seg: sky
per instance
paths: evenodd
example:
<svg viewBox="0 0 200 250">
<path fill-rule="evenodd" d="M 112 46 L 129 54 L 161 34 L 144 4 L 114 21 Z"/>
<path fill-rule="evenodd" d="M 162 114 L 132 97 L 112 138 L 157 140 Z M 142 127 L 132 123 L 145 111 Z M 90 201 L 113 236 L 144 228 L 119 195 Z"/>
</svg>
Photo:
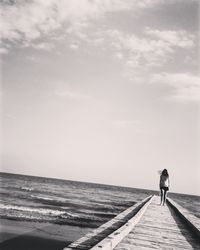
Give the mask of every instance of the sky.
<svg viewBox="0 0 200 250">
<path fill-rule="evenodd" d="M 199 119 L 200 115 L 199 22 L 199 0 L 193 0 L 67 0 L 7 0 L 0 3 L 1 11 L 1 40 L 0 44 L 1 62 L 1 162 L 0 171 L 40 176 L 159 190 L 159 171 L 167 167 L 170 177 L 170 191 L 200 195 L 200 128 Z"/>
</svg>

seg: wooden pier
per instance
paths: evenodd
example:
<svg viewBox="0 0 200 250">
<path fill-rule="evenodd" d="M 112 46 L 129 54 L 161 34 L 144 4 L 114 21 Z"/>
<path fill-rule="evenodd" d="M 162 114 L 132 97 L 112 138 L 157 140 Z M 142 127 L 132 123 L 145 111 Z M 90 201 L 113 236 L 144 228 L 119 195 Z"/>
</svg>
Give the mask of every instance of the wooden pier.
<svg viewBox="0 0 200 250">
<path fill-rule="evenodd" d="M 129 208 L 110 221 L 101 226 L 77 241 L 71 244 L 63 250 L 85 250 L 89 249 L 94 250 L 109 250 L 113 249 L 118 250 L 127 250 L 136 249 L 140 250 L 155 249 L 175 249 L 179 250 L 184 249 L 200 249 L 200 220 L 169 198 L 165 206 L 160 206 L 160 199 L 157 195 L 156 196 L 148 197 L 143 201 Z"/>
<path fill-rule="evenodd" d="M 175 249 L 179 250 L 184 249 L 200 249 L 200 246 L 196 238 L 188 227 L 181 220 L 178 214 L 169 206 L 160 206 L 158 197 L 155 197 L 152 202 L 149 206 L 144 215 L 133 230 L 117 245 L 116 250 L 143 249 Z"/>
</svg>

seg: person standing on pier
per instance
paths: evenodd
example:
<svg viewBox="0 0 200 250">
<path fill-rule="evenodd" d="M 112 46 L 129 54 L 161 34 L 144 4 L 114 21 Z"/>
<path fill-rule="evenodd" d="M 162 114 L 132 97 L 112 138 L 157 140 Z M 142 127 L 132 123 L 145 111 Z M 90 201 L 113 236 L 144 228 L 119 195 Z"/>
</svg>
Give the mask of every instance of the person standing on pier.
<svg viewBox="0 0 200 250">
<path fill-rule="evenodd" d="M 160 177 L 160 187 L 161 197 L 161 201 L 160 205 L 165 205 L 166 200 L 167 192 L 169 189 L 169 175 L 167 169 L 164 169 L 161 174 Z"/>
</svg>

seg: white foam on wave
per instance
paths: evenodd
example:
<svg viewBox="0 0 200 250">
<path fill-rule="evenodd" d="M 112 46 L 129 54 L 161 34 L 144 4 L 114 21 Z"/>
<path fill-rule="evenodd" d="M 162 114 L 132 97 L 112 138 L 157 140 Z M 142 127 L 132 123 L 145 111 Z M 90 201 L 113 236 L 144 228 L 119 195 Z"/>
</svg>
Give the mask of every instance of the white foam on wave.
<svg viewBox="0 0 200 250">
<path fill-rule="evenodd" d="M 65 198 L 63 198 L 55 196 L 51 197 L 42 195 L 36 195 L 32 194 L 31 197 L 35 199 L 43 200 L 48 201 L 53 201 L 63 203 L 61 202 L 65 202 L 68 200 Z"/>
<path fill-rule="evenodd" d="M 20 206 L 12 205 L 0 204 L 0 209 L 11 210 L 13 210 L 21 212 L 24 211 L 22 212 L 38 213 L 42 215 L 48 215 L 57 216 L 67 214 L 69 214 L 64 211 L 57 210 L 42 208 L 33 208 Z M 71 217 L 71 214 L 70 215 Z"/>
<path fill-rule="evenodd" d="M 44 196 L 32 195 L 30 196 L 33 198 L 35 198 L 49 201 L 53 201 L 55 199 L 48 197 Z"/>
<path fill-rule="evenodd" d="M 33 191 L 34 189 L 35 188 L 28 187 L 24 186 L 26 187 L 21 187 L 22 190 L 29 191 Z"/>
</svg>

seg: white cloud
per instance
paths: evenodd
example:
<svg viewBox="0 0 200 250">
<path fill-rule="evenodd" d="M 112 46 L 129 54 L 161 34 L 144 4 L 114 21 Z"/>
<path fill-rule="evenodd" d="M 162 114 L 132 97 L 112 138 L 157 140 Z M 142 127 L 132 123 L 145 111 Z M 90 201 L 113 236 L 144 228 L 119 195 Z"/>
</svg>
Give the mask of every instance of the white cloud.
<svg viewBox="0 0 200 250">
<path fill-rule="evenodd" d="M 118 52 L 115 54 L 116 58 L 121 59 L 119 60 L 123 59 L 123 54 L 119 52 Z"/>
<path fill-rule="evenodd" d="M 76 50 L 80 47 L 76 44 L 70 44 L 70 47 L 72 50 Z"/>
<path fill-rule="evenodd" d="M 174 46 L 182 48 L 190 48 L 194 46 L 194 38 L 195 38 L 193 34 L 190 34 L 183 30 L 167 30 L 161 31 L 163 30 L 152 29 L 148 27 L 146 29 L 146 34 L 150 35 L 154 39 L 158 39 L 166 43 L 167 46 Z"/>
<path fill-rule="evenodd" d="M 44 42 L 40 43 L 31 45 L 36 49 L 49 51 L 53 49 L 54 47 L 54 45 L 50 43 L 45 43 Z"/>
<path fill-rule="evenodd" d="M 170 96 L 166 99 L 172 100 L 193 101 L 200 101 L 200 77 L 198 76 L 194 76 L 188 73 L 163 73 L 161 74 L 155 74 L 150 77 L 149 82 L 153 84 L 164 84 L 172 87 L 172 92 Z"/>
<path fill-rule="evenodd" d="M 102 17 L 105 13 L 119 11 L 128 9 L 137 10 L 143 8 L 151 7 L 160 2 L 159 0 L 140 0 L 142 1 L 134 0 L 92 0 L 50 0 L 46 1 L 42 0 L 33 0 L 29 1 L 25 0 L 18 0 L 14 1 L 2 1 L 0 5 L 1 9 L 1 39 L 9 41 L 9 42 L 22 44 L 24 43 L 28 44 L 30 42 L 40 38 L 44 35 L 49 34 L 53 35 L 55 31 L 61 28 L 63 32 L 69 32 L 75 29 L 77 31 L 87 26 L 93 20 Z"/>
<path fill-rule="evenodd" d="M 55 30 L 61 27 L 64 23 L 68 22 L 71 26 L 80 24 L 91 18 L 96 18 L 103 13 L 108 10 L 112 10 L 114 4 L 115 8 L 113 9 L 124 8 L 128 4 L 124 4 L 121 0 L 116 1 L 116 5 L 112 0 L 94 0 L 96 1 L 82 0 L 77 1 L 71 0 L 50 0 L 46 1 L 40 0 L 36 0 L 30 1 L 22 0 L 20 1 L 16 1 L 11 4 L 11 2 L 7 2 L 7 5 L 4 1 L 1 5 L 2 10 L 1 27 L 1 38 L 14 42 L 21 40 L 30 41 L 39 38 L 42 34 L 46 34 Z"/>
<path fill-rule="evenodd" d="M 194 36 L 187 32 L 183 30 L 174 31 L 164 30 L 160 31 L 147 28 L 144 34 L 140 37 L 134 34 L 127 33 L 117 30 L 110 30 L 106 31 L 106 36 L 110 38 L 110 43 L 113 48 L 117 51 L 116 53 L 126 54 L 127 59 L 126 64 L 129 68 L 135 68 L 139 66 L 161 66 L 175 53 L 177 48 L 187 50 L 191 49 L 194 45 Z"/>
</svg>

